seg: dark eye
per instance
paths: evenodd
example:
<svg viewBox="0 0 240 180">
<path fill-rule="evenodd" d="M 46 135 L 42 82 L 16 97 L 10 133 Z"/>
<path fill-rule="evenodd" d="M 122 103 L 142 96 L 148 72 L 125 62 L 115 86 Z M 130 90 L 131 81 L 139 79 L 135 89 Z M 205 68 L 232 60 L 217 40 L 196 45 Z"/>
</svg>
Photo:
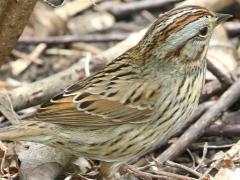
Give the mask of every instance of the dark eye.
<svg viewBox="0 0 240 180">
<path fill-rule="evenodd" d="M 201 37 L 205 37 L 208 33 L 208 27 L 206 27 L 202 28 L 199 32 L 199 36 Z"/>
</svg>

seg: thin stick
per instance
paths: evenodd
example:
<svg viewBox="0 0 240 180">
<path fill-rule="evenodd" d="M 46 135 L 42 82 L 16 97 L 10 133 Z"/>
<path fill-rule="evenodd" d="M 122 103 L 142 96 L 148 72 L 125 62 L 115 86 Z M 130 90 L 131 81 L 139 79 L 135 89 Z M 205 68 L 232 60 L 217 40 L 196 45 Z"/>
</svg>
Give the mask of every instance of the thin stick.
<svg viewBox="0 0 240 180">
<path fill-rule="evenodd" d="M 208 70 L 212 72 L 221 83 L 226 86 L 230 86 L 233 82 L 234 81 L 227 76 L 216 66 L 209 60 L 207 60 L 207 66 Z"/>
<path fill-rule="evenodd" d="M 158 9 L 167 5 L 176 3 L 182 1 L 180 0 L 156 0 L 152 1 L 144 0 L 142 1 L 135 1 L 128 3 L 117 4 L 109 3 L 109 6 L 105 7 L 104 10 L 108 11 L 114 15 L 114 16 L 119 17 L 127 16 L 127 15 L 138 12 L 143 10 L 154 9 L 152 8 Z"/>
<path fill-rule="evenodd" d="M 167 180 L 171 179 L 178 180 L 196 180 L 193 178 L 185 176 L 172 173 L 163 171 L 155 171 L 153 172 L 157 174 L 157 175 L 150 173 L 141 171 L 133 167 L 129 166 L 128 165 L 127 169 L 126 169 L 128 173 L 135 176 L 136 177 L 138 177 L 151 180 L 151 179 L 155 178 L 158 179 Z"/>
<path fill-rule="evenodd" d="M 206 157 L 208 150 L 208 143 L 206 142 L 205 141 L 204 145 L 202 157 L 198 165 L 194 170 L 198 170 L 196 169 L 200 168 L 204 161 Z"/>
<path fill-rule="evenodd" d="M 229 137 L 240 136 L 240 124 L 224 124 L 220 125 L 213 125 L 206 129 L 206 131 L 204 135 L 205 136 L 220 136 Z"/>
<path fill-rule="evenodd" d="M 188 153 L 192 161 L 192 168 L 195 168 L 196 167 L 196 163 L 195 158 L 190 149 L 188 147 L 186 150 Z"/>
<path fill-rule="evenodd" d="M 188 167 L 171 161 L 166 161 L 164 164 L 169 166 L 178 168 L 186 171 L 190 173 L 198 178 L 202 176 L 202 174 Z"/>
<path fill-rule="evenodd" d="M 224 157 L 220 158 L 216 161 L 212 163 L 209 169 L 204 173 L 200 179 L 201 180 L 203 180 L 205 176 L 209 174 L 212 170 L 212 169 L 222 166 L 220 165 L 224 163 L 224 160 L 228 159 L 232 159 L 239 153 L 240 149 L 240 141 L 238 141 L 235 145 L 231 147 L 231 149 L 226 152 L 223 156 Z"/>
<path fill-rule="evenodd" d="M 77 42 L 102 42 L 117 41 L 121 41 L 127 38 L 130 35 L 127 33 L 121 33 L 116 34 L 90 34 L 92 35 L 86 34 L 81 36 L 71 35 L 57 36 L 39 37 L 30 37 L 24 36 L 26 37 L 21 37 L 18 41 L 18 43 L 25 44 L 37 44 L 41 43 L 52 44 L 65 44 Z"/>
<path fill-rule="evenodd" d="M 13 108 L 13 106 L 10 98 L 6 91 L 1 91 L 0 94 L 0 112 L 13 124 L 18 124 L 20 122 L 20 118 L 19 117 L 15 112 Z"/>
</svg>

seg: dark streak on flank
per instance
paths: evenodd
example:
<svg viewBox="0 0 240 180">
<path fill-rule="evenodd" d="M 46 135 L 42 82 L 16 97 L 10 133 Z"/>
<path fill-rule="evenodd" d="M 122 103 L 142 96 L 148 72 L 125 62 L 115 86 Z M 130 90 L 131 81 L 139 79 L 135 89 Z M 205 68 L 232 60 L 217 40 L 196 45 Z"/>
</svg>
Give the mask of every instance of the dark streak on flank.
<svg viewBox="0 0 240 180">
<path fill-rule="evenodd" d="M 57 144 L 64 145 L 64 143 L 60 141 L 56 141 Z"/>
<path fill-rule="evenodd" d="M 152 131 L 149 135 L 144 138 L 146 139 L 150 138 L 157 132 L 154 131 Z"/>
<path fill-rule="evenodd" d="M 168 117 L 164 120 L 159 122 L 158 125 L 159 126 L 160 126 L 164 123 L 172 119 L 177 111 L 180 109 L 178 108 L 177 108 L 173 111 L 175 112 L 171 112 L 173 113 L 169 116 L 171 117 Z M 178 117 L 176 118 L 174 119 L 176 119 L 180 118 Z"/>
<path fill-rule="evenodd" d="M 184 85 L 186 81 L 186 77 L 185 75 L 179 87 L 178 88 L 177 95 L 179 95 L 181 90 Z"/>
<path fill-rule="evenodd" d="M 32 123 L 27 125 L 29 127 L 38 125 L 36 123 Z"/>
<path fill-rule="evenodd" d="M 117 149 L 114 149 L 109 152 L 103 155 L 107 156 L 111 155 L 115 153 L 119 150 L 119 148 L 115 148 Z"/>
<path fill-rule="evenodd" d="M 166 105 L 165 106 L 165 107 L 162 112 L 158 117 L 157 119 L 160 119 L 162 116 L 163 118 L 163 116 L 170 106 L 171 105 L 171 101 L 168 101 L 170 102 Z"/>
<path fill-rule="evenodd" d="M 119 142 L 122 141 L 122 137 L 118 136 L 120 137 L 118 138 L 109 144 L 110 147 L 115 145 Z"/>
<path fill-rule="evenodd" d="M 118 76 L 116 76 L 110 79 L 112 80 L 109 81 L 114 81 L 119 80 Z"/>
<path fill-rule="evenodd" d="M 132 77 L 130 76 L 136 75 L 132 72 L 129 71 L 125 72 L 121 74 L 120 74 L 116 77 L 119 77 L 117 78 L 127 76 Z"/>
<path fill-rule="evenodd" d="M 120 65 L 116 67 L 111 67 L 110 65 L 111 69 L 110 68 L 105 70 L 105 73 L 113 73 L 118 71 L 123 68 L 126 68 L 130 66 L 129 64 L 120 64 Z"/>
<path fill-rule="evenodd" d="M 130 144 L 126 147 L 121 150 L 120 153 L 124 153 L 125 152 L 130 148 L 135 145 L 134 144 L 133 142 L 132 144 Z"/>
<path fill-rule="evenodd" d="M 129 96 L 128 99 L 127 98 L 125 102 L 123 102 L 123 105 L 126 105 L 130 103 L 131 102 L 129 98 L 131 98 L 141 86 L 140 84 L 139 86 L 134 89 Z"/>
</svg>

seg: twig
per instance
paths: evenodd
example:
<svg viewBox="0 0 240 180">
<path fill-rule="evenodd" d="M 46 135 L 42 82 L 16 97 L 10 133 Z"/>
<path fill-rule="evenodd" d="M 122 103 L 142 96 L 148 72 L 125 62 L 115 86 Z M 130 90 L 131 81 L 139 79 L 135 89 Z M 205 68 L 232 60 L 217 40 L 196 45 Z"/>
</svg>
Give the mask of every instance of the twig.
<svg viewBox="0 0 240 180">
<path fill-rule="evenodd" d="M 145 172 L 139 170 L 134 167 L 128 166 L 126 170 L 128 174 L 135 175 L 133 176 L 138 177 L 151 180 L 154 178 L 164 180 L 174 179 L 175 180 L 194 180 L 194 178 L 189 177 L 185 176 L 172 173 L 163 171 L 154 171 L 154 173 L 158 174 L 156 175 L 151 173 Z"/>
<path fill-rule="evenodd" d="M 208 151 L 208 143 L 206 142 L 205 141 L 204 145 L 202 157 L 198 165 L 194 170 L 196 170 L 201 167 L 201 166 L 205 159 Z"/>
<path fill-rule="evenodd" d="M 239 92 L 240 86 L 240 79 L 238 79 L 219 99 L 203 116 L 182 135 L 179 139 L 166 150 L 161 154 L 159 156 L 157 159 L 160 162 L 164 162 L 171 159 L 175 158 L 178 155 L 183 152 L 186 147 L 190 145 L 190 143 L 197 139 L 199 137 L 204 134 L 204 130 L 213 122 L 225 111 L 233 104 L 239 99 L 240 95 L 240 90 Z"/>
<path fill-rule="evenodd" d="M 222 85 L 218 80 L 214 80 L 216 81 L 213 81 L 206 83 L 203 89 L 203 90 L 202 94 L 200 98 L 200 102 L 202 102 L 206 101 L 213 96 L 218 95 L 224 92 L 228 87 L 226 86 L 222 86 Z"/>
<path fill-rule="evenodd" d="M 202 176 L 202 174 L 198 172 L 197 171 L 190 168 L 181 164 L 176 163 L 171 161 L 166 161 L 164 164 L 168 166 L 175 167 L 186 171 L 190 173 L 198 178 Z"/>
<path fill-rule="evenodd" d="M 172 178 L 174 180 L 197 180 L 197 179 L 190 177 L 181 175 L 168 172 L 160 171 L 155 171 L 156 174 L 168 177 L 167 180 L 169 180 L 169 178 Z"/>
<path fill-rule="evenodd" d="M 87 55 L 81 60 L 84 61 L 84 64 L 85 76 L 88 77 L 90 76 L 90 67 L 89 66 L 91 58 L 91 54 L 89 53 L 85 54 Z"/>
<path fill-rule="evenodd" d="M 12 53 L 14 55 L 21 58 L 11 63 L 12 67 L 12 71 L 13 75 L 17 76 L 18 75 L 26 70 L 33 62 L 38 64 L 42 64 L 43 61 L 40 59 L 39 58 L 39 57 L 47 47 L 47 45 L 43 43 L 39 43 L 35 48 L 31 53 L 31 54 L 28 55 L 24 53 L 20 52 L 16 50 L 13 50 Z M 19 62 L 21 62 L 23 66 L 19 67 Z M 19 68 L 13 68 L 17 66 Z M 18 64 L 15 64 L 16 63 Z"/>
<path fill-rule="evenodd" d="M 229 137 L 240 136 L 240 124 L 224 124 L 224 123 L 221 125 L 213 125 L 206 129 L 206 133 L 205 131 L 204 136 L 220 136 Z"/>
<path fill-rule="evenodd" d="M 12 103 L 9 96 L 6 91 L 2 91 L 0 94 L 0 112 L 13 124 L 18 124 L 20 122 L 20 118 L 18 116 L 15 112 L 13 108 Z"/>
<path fill-rule="evenodd" d="M 118 18 L 121 18 L 129 15 L 130 14 L 138 12 L 142 10 L 154 9 L 158 9 L 167 5 L 176 3 L 182 1 L 180 0 L 156 0 L 152 1 L 144 0 L 142 1 L 134 1 L 129 3 L 119 4 L 115 4 L 113 5 L 109 3 L 109 6 L 105 6 L 103 9 L 108 11 Z"/>
<path fill-rule="evenodd" d="M 216 77 L 223 85 L 228 87 L 229 86 L 233 83 L 233 80 L 228 77 L 216 66 L 208 59 L 207 60 L 207 66 L 208 70 L 212 72 Z"/>
<path fill-rule="evenodd" d="M 220 149 L 229 148 L 236 144 L 237 143 L 231 143 L 233 144 L 219 145 L 208 145 L 208 149 Z M 204 148 L 205 144 L 204 145 L 197 143 L 193 143 L 190 148 L 193 149 Z"/>
<path fill-rule="evenodd" d="M 3 157 L 1 158 L 2 160 L 0 164 L 0 168 L 1 174 L 4 174 L 4 166 L 6 159 L 7 148 L 0 140 L 0 148 L 3 152 Z"/>
<path fill-rule="evenodd" d="M 24 61 L 29 63 L 29 64 L 33 62 L 37 64 L 42 64 L 42 60 L 35 56 L 34 58 L 30 56 L 31 54 L 29 55 L 27 54 L 14 49 L 12 51 L 12 55 L 13 55 L 18 58 L 16 61 L 20 59 L 22 59 Z"/>
<path fill-rule="evenodd" d="M 192 161 L 192 168 L 195 168 L 196 167 L 196 163 L 195 158 L 193 154 L 189 148 L 186 149 L 186 150 L 190 157 Z"/>
<path fill-rule="evenodd" d="M 45 54 L 48 55 L 55 55 L 70 56 L 74 56 L 78 57 L 82 55 L 82 52 L 77 50 L 72 49 L 68 49 L 54 48 L 50 48 L 46 50 Z"/>
<path fill-rule="evenodd" d="M 200 118 L 203 113 L 216 103 L 216 101 L 208 101 L 206 102 L 205 102 L 199 105 L 195 111 L 191 118 L 192 119 L 191 122 L 195 121 L 199 118 Z"/>
<path fill-rule="evenodd" d="M 121 41 L 127 38 L 130 35 L 127 33 L 119 33 L 117 34 L 86 34 L 79 36 L 81 35 L 75 36 L 77 35 L 71 35 L 57 36 L 39 37 L 29 37 L 25 36 L 20 38 L 18 41 L 18 43 L 25 44 L 37 44 L 41 43 L 52 44 L 64 44 L 78 42 L 89 42 L 87 43 L 94 42 L 102 42 L 117 41 Z"/>
<path fill-rule="evenodd" d="M 144 10 L 141 12 L 141 16 L 145 18 L 145 19 L 149 21 L 149 23 L 151 23 L 156 20 L 156 17 L 150 12 L 146 10 Z"/>
<path fill-rule="evenodd" d="M 217 168 L 221 166 L 222 163 L 223 165 L 224 160 L 229 159 L 233 159 L 240 151 L 240 141 L 239 141 L 233 146 L 232 147 L 232 148 L 226 152 L 224 156 L 213 163 L 212 163 L 210 167 L 203 175 L 200 179 L 201 180 L 213 170 L 211 169 Z"/>
</svg>

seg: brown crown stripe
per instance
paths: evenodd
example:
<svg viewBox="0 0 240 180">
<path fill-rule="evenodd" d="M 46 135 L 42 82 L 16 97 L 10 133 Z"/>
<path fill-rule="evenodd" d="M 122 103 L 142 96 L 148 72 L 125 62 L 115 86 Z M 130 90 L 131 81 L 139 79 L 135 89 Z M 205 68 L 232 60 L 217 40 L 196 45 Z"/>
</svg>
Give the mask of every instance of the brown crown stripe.
<svg viewBox="0 0 240 180">
<path fill-rule="evenodd" d="M 210 13 L 206 10 L 208 9 L 201 8 L 200 10 L 198 6 L 192 6 L 195 7 L 195 11 L 197 9 L 199 10 L 195 12 L 190 11 L 191 9 L 187 11 L 188 10 L 184 10 L 187 12 L 185 14 L 181 14 L 183 15 L 174 19 L 181 22 L 184 21 L 185 21 L 186 18 L 189 18 L 190 15 L 195 16 L 209 16 L 209 15 L 213 16 L 214 15 Z M 152 30 L 156 28 L 156 26 L 157 26 L 161 23 L 165 21 L 166 22 L 169 18 L 170 17 L 182 12 L 181 8 L 182 9 L 186 8 L 184 7 L 180 8 L 179 8 L 175 10 L 173 10 L 168 13 L 164 14 L 161 16 L 160 16 L 158 20 L 154 22 L 154 23 L 150 29 Z M 175 24 L 175 21 L 173 21 L 173 22 L 169 24 L 160 31 L 162 32 L 166 30 L 164 29 L 167 29 L 170 25 Z M 182 28 L 185 26 L 181 26 Z M 194 10 L 193 8 L 192 10 Z"/>
<path fill-rule="evenodd" d="M 208 9 L 202 7 L 196 6 L 187 6 L 187 8 L 186 10 L 186 6 L 184 6 L 174 9 L 166 14 L 169 16 L 173 16 L 177 14 L 182 12 L 184 8 L 184 11 L 187 11 L 192 12 L 192 10 L 198 10 L 194 12 L 200 11 L 208 13 L 208 15 L 214 16 L 214 14 L 212 12 L 208 11 Z"/>
<path fill-rule="evenodd" d="M 167 26 L 162 29 L 161 28 L 161 32 L 166 32 L 166 34 L 170 32 L 168 31 L 172 31 L 171 30 L 176 28 L 176 26 L 180 26 L 179 27 L 178 31 L 185 27 L 188 24 L 196 20 L 201 17 L 206 16 L 210 15 L 209 14 L 209 13 L 204 11 L 200 11 L 198 12 L 189 12 L 177 18 L 171 23 L 167 25 Z M 155 23 L 154 23 L 151 29 L 157 28 L 156 27 L 159 23 L 157 22 Z M 166 21 L 167 19 L 167 17 L 165 16 L 163 17 L 165 18 L 160 21 Z M 176 32 L 175 30 L 174 32 Z M 157 33 L 156 35 L 158 35 Z"/>
<path fill-rule="evenodd" d="M 170 34 L 175 33 L 179 31 L 189 24 L 204 16 L 206 16 L 210 14 L 205 12 L 199 11 L 194 13 L 190 12 L 179 17 L 175 19 L 176 20 L 166 26 L 165 28 L 161 30 L 162 35 L 159 37 L 163 38 L 160 40 L 164 40 L 168 38 Z M 158 34 L 155 35 L 158 36 Z"/>
<path fill-rule="evenodd" d="M 209 15 L 209 13 L 204 11 L 200 11 L 195 13 L 191 12 L 187 13 L 177 18 L 176 19 L 176 20 L 169 24 L 163 29 L 158 33 L 155 34 L 155 37 L 153 37 L 153 42 L 151 42 L 151 44 L 146 47 L 145 55 L 144 53 L 145 60 L 150 56 L 152 55 L 151 49 L 154 49 L 153 45 L 158 46 L 159 44 L 159 42 L 164 42 L 171 34 L 176 33 L 182 29 L 187 25 L 191 23 L 204 16 Z M 157 24 L 154 24 L 153 27 L 157 26 Z"/>
</svg>

